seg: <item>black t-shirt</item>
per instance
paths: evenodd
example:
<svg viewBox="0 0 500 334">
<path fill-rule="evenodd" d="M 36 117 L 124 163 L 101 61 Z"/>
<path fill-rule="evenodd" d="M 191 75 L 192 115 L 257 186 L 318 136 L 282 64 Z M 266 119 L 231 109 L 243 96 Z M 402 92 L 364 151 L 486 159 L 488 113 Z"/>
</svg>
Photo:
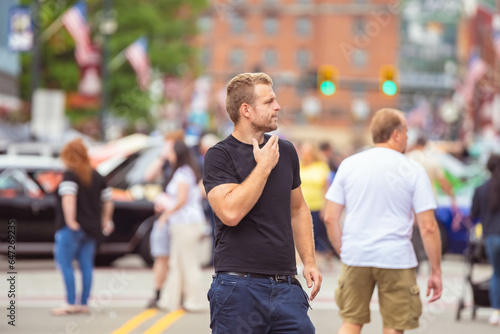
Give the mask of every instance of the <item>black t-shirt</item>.
<svg viewBox="0 0 500 334">
<path fill-rule="evenodd" d="M 473 219 L 480 219 L 483 226 L 483 235 L 486 236 L 494 234 L 500 235 L 500 210 L 493 212 L 490 208 L 490 203 L 489 199 L 490 195 L 491 180 L 489 180 L 476 189 L 473 198 L 470 216 Z"/>
<path fill-rule="evenodd" d="M 103 240 L 101 220 L 102 204 L 101 196 L 103 196 L 103 192 L 107 187 L 105 179 L 96 171 L 93 169 L 92 180 L 90 187 L 86 187 L 82 185 L 75 174 L 71 171 L 65 171 L 63 181 L 62 181 L 57 192 L 58 196 L 58 214 L 56 220 L 56 231 L 64 227 L 65 223 L 63 212 L 62 210 L 61 195 L 66 194 L 76 194 L 77 198 L 76 209 L 76 220 L 80 225 L 81 229 L 89 236 L 97 240 Z"/>
<path fill-rule="evenodd" d="M 245 272 L 265 274 L 273 274 L 296 275 L 295 250 L 291 222 L 291 212 L 290 207 L 291 191 L 300 185 L 300 170 L 298 157 L 294 147 L 289 141 L 279 139 L 279 147 L 280 157 L 277 164 L 269 176 L 262 194 L 255 205 L 237 226 L 231 227 L 223 224 L 215 214 L 216 224 L 216 236 L 214 256 L 215 272 L 230 271 Z M 248 176 L 256 165 L 253 153 L 253 146 L 239 141 L 231 135 L 210 149 L 206 154 L 204 162 L 204 176 L 203 181 L 207 194 L 215 187 L 222 184 L 232 183 L 241 184 Z M 265 135 L 265 140 L 261 147 L 269 140 L 270 136 Z"/>
</svg>

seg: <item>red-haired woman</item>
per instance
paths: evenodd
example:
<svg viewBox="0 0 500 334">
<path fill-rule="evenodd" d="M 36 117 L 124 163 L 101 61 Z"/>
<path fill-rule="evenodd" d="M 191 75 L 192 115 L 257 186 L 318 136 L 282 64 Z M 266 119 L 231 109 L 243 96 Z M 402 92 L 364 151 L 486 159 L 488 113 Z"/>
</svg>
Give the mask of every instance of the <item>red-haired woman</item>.
<svg viewBox="0 0 500 334">
<path fill-rule="evenodd" d="M 111 189 L 107 187 L 105 179 L 91 167 L 87 150 L 81 139 L 77 139 L 68 143 L 63 149 L 60 157 L 67 168 L 63 180 L 59 186 L 58 193 L 60 200 L 60 209 L 56 221 L 56 227 L 54 257 L 57 265 L 63 275 L 66 291 L 67 306 L 51 310 L 53 315 L 61 315 L 77 313 L 90 313 L 87 304 L 90 293 L 95 250 L 97 241 L 103 239 L 103 232 L 108 235 L 113 229 L 112 217 L 114 208 L 111 198 Z M 82 276 L 82 290 L 79 306 L 76 301 L 74 270 L 72 264 L 74 259 L 78 260 Z"/>
</svg>

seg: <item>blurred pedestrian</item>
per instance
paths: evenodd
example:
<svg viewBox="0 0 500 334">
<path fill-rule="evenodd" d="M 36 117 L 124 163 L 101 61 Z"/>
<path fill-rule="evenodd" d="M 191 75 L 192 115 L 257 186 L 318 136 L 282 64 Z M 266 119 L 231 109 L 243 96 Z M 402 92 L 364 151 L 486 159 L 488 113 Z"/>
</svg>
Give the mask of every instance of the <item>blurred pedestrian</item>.
<svg viewBox="0 0 500 334">
<path fill-rule="evenodd" d="M 370 322 L 370 302 L 374 287 L 378 286 L 380 310 L 383 320 L 384 333 L 401 333 L 405 330 L 417 328 L 422 309 L 415 269 L 417 262 L 411 242 L 412 229 L 415 212 L 431 267 L 431 274 L 428 281 L 427 296 L 433 291 L 430 303 L 440 298 L 442 291 L 440 260 L 441 256 L 441 246 L 439 232 L 433 211 L 436 207 L 429 179 L 423 167 L 413 162 L 403 155 L 407 144 L 407 124 L 403 113 L 398 110 L 384 108 L 375 113 L 370 128 L 375 147 L 347 158 L 341 164 L 332 185 L 326 194 L 327 202 L 325 221 L 330 239 L 341 258 L 342 268 L 335 297 L 343 323 L 338 333 L 360 333 L 363 325 Z M 345 207 L 347 216 L 342 230 L 340 217 Z"/>
<path fill-rule="evenodd" d="M 148 301 L 147 308 L 157 308 L 160 299 L 163 286 L 166 280 L 169 268 L 170 240 L 170 234 L 168 226 L 161 224 L 156 220 L 150 235 L 150 248 L 151 254 L 154 260 L 153 265 L 154 297 Z M 165 135 L 165 142 L 160 156 L 149 165 L 146 171 L 144 178 L 146 182 L 151 182 L 158 179 L 162 180 L 164 185 L 163 189 L 166 189 L 166 182 L 171 178 L 174 166 L 170 162 L 174 153 L 173 147 L 176 141 L 183 140 L 184 134 L 183 130 L 177 130 Z M 166 192 L 161 192 L 155 199 L 155 213 L 160 214 L 164 211 L 173 207 L 173 202 L 174 198 Z"/>
<path fill-rule="evenodd" d="M 320 158 L 319 152 L 315 145 L 309 142 L 304 142 L 300 145 L 299 152 L 301 186 L 305 201 L 309 208 L 312 217 L 316 256 L 319 268 L 323 265 L 327 266 L 333 255 L 333 248 L 329 241 L 323 219 L 323 214 L 322 209 L 324 208 L 325 200 L 324 196 L 328 188 L 328 178 L 330 171 L 328 164 Z"/>
<path fill-rule="evenodd" d="M 216 334 L 241 332 L 258 334 L 267 333 L 295 333 L 305 334 L 314 333 L 315 329 L 307 314 L 308 306 L 307 296 L 296 278 L 295 245 L 304 265 L 303 273 L 309 288 L 313 287 L 310 299 L 314 299 L 320 288 L 322 278 L 315 264 L 311 216 L 302 194 L 301 188 L 299 159 L 293 145 L 275 135 L 270 136 L 264 133 L 276 130 L 280 107 L 273 91 L 271 78 L 265 73 L 242 73 L 233 78 L 227 86 L 226 109 L 234 125 L 233 133 L 210 149 L 205 156 L 204 184 L 210 204 L 216 215 L 217 229 L 214 263 L 216 273 L 208 294 L 210 304 L 212 333 Z"/>
<path fill-rule="evenodd" d="M 167 224 L 160 224 L 157 219 L 154 223 L 150 236 L 150 247 L 151 255 L 154 259 L 153 266 L 154 294 L 153 298 L 149 300 L 147 307 L 150 308 L 158 308 L 158 303 L 160 299 L 163 286 L 166 280 L 169 268 L 170 240 L 170 234 Z M 164 211 L 172 207 L 174 199 L 165 192 L 161 192 L 155 199 L 155 213 L 158 215 Z"/>
<path fill-rule="evenodd" d="M 424 168 L 431 182 L 433 189 L 434 197 L 437 198 L 437 186 L 439 186 L 444 193 L 450 197 L 452 213 L 455 215 L 458 211 L 453 188 L 451 184 L 446 177 L 443 169 L 429 151 L 428 146 L 428 139 L 424 136 L 419 136 L 417 139 L 416 144 L 412 150 L 406 154 L 406 156 L 422 165 Z"/>
<path fill-rule="evenodd" d="M 181 140 L 176 140 L 168 157 L 172 170 L 172 174 L 167 182 L 166 193 L 173 203 L 165 206 L 156 223 L 158 229 L 165 229 L 167 224 L 170 234 L 169 273 L 167 278 L 165 304 L 168 309 L 173 310 L 182 307 L 189 311 L 197 311 L 206 309 L 202 284 L 202 275 L 200 257 L 200 240 L 206 228 L 206 222 L 201 202 L 202 196 L 198 183 L 201 178 L 198 164 L 191 149 Z"/>
<path fill-rule="evenodd" d="M 319 149 L 324 156 L 330 169 L 332 172 L 336 172 L 338 168 L 334 150 L 333 150 L 332 146 L 329 142 L 325 141 L 324 141 L 319 144 Z"/>
<path fill-rule="evenodd" d="M 54 255 L 57 267 L 61 270 L 65 284 L 67 305 L 51 310 L 52 315 L 62 315 L 78 313 L 89 313 L 88 303 L 91 287 L 96 243 L 104 238 L 103 232 L 107 236 L 113 231 L 114 225 L 112 221 L 113 211 L 113 203 L 111 197 L 111 189 L 107 187 L 105 179 L 99 173 L 92 169 L 87 151 L 81 139 L 77 139 L 68 143 L 63 149 L 60 156 L 67 169 L 64 174 L 63 180 L 59 186 L 58 191 L 60 205 L 56 222 L 56 229 Z M 74 259 L 78 261 L 82 277 L 82 291 L 79 305 L 77 305 L 73 264 Z"/>
<path fill-rule="evenodd" d="M 493 310 L 489 320 L 490 324 L 495 325 L 500 325 L 500 155 L 496 154 L 492 154 L 487 163 L 487 167 L 491 174 L 491 178 L 475 190 L 470 214 L 472 219 L 477 220 L 479 219 L 483 227 L 483 235 L 485 243 L 485 248 L 487 256 L 494 270 L 493 275 L 490 281 L 489 293 L 491 306 Z"/>
<path fill-rule="evenodd" d="M 144 182 L 152 182 L 156 180 L 161 179 L 164 185 L 166 181 L 171 173 L 171 167 L 169 162 L 168 155 L 172 150 L 173 145 L 176 140 L 183 140 L 184 136 L 184 130 L 177 130 L 169 133 L 165 135 L 165 140 L 163 148 L 160 155 L 150 164 L 146 170 L 144 177 Z"/>
<path fill-rule="evenodd" d="M 443 169 L 429 151 L 428 146 L 428 139 L 422 135 L 417 138 L 416 144 L 412 150 L 406 154 L 407 157 L 423 166 L 430 180 L 433 191 L 434 197 L 437 201 L 438 187 L 450 198 L 451 201 L 452 225 L 453 230 L 458 223 L 459 225 L 462 218 L 458 210 L 452 185 L 447 179 Z M 419 230 L 416 224 L 415 224 L 412 237 L 412 242 L 414 246 L 419 263 L 427 259 Z"/>
</svg>

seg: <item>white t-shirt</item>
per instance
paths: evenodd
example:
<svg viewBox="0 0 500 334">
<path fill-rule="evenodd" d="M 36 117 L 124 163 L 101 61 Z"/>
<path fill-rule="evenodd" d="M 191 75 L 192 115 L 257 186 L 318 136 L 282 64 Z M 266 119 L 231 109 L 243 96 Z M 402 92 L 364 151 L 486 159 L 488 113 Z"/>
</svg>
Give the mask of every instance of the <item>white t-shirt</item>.
<svg viewBox="0 0 500 334">
<path fill-rule="evenodd" d="M 166 187 L 166 193 L 172 198 L 177 199 L 178 188 L 180 183 L 188 184 L 189 190 L 187 201 L 183 206 L 171 214 L 169 221 L 170 225 L 199 223 L 205 221 L 205 217 L 201 202 L 202 198 L 201 192 L 197 184 L 195 174 L 189 166 L 185 165 L 176 170 L 171 180 Z"/>
<path fill-rule="evenodd" d="M 381 268 L 398 269 L 412 268 L 417 266 L 417 261 L 411 239 L 414 217 L 413 211 L 418 213 L 437 208 L 435 202 L 430 182 L 426 172 L 422 166 L 412 161 L 400 153 L 388 148 L 373 148 L 345 159 L 340 166 L 332 184 L 326 195 L 326 199 L 345 206 L 346 214 L 342 236 L 341 259 L 343 263 L 352 266 L 365 266 Z"/>
</svg>

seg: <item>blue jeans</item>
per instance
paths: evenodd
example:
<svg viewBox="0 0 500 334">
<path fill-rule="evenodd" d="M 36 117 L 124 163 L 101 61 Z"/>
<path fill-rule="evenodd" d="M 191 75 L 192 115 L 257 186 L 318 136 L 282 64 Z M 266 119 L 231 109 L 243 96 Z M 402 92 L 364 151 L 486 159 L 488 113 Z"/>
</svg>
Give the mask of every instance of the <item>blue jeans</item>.
<svg viewBox="0 0 500 334">
<path fill-rule="evenodd" d="M 94 263 L 94 255 L 96 247 L 96 241 L 86 235 L 84 231 L 80 230 L 76 231 L 72 230 L 66 226 L 56 232 L 55 237 L 55 244 L 54 255 L 56 263 L 63 275 L 66 291 L 67 304 L 75 305 L 75 281 L 73 265 L 73 260 L 78 260 L 82 276 L 82 293 L 80 303 L 82 305 L 86 305 L 90 294 L 92 279 L 92 274 Z"/>
<path fill-rule="evenodd" d="M 311 211 L 311 213 L 313 224 L 313 229 L 315 245 L 315 250 L 319 252 L 326 253 L 333 253 L 333 247 L 330 242 L 327 234 L 326 227 L 324 223 L 320 218 L 320 211 Z"/>
<path fill-rule="evenodd" d="M 485 236 L 485 247 L 486 251 L 489 261 L 493 267 L 493 275 L 490 281 L 490 289 L 489 293 L 491 306 L 494 309 L 500 310 L 500 235 L 496 234 Z"/>
<path fill-rule="evenodd" d="M 279 283 L 269 278 L 260 278 L 238 277 L 225 274 L 216 274 L 208 293 L 208 298 L 210 302 L 210 313 L 212 334 L 310 334 L 315 333 L 315 329 L 307 314 L 309 304 L 307 295 L 300 286 L 289 283 Z"/>
</svg>

